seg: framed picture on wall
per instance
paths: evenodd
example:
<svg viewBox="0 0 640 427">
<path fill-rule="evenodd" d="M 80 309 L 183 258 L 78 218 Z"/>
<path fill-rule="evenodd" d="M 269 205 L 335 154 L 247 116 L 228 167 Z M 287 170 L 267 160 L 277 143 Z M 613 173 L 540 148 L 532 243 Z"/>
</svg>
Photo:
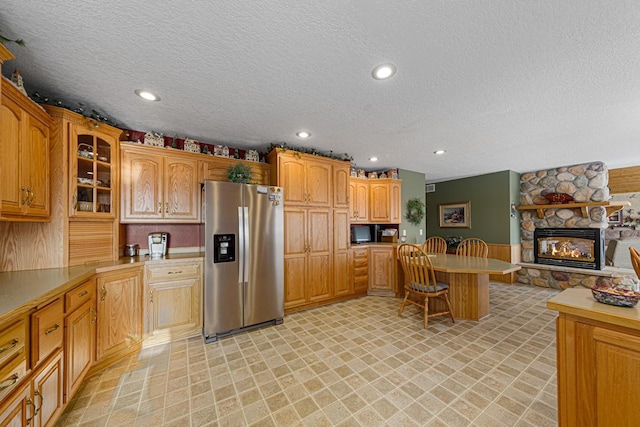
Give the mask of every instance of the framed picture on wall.
<svg viewBox="0 0 640 427">
<path fill-rule="evenodd" d="M 439 226 L 442 228 L 471 228 L 470 200 L 466 202 L 448 204 L 439 204 Z"/>
<path fill-rule="evenodd" d="M 608 218 L 608 224 L 611 225 L 622 225 L 623 223 L 622 214 L 622 210 L 620 210 L 613 212 Z"/>
</svg>

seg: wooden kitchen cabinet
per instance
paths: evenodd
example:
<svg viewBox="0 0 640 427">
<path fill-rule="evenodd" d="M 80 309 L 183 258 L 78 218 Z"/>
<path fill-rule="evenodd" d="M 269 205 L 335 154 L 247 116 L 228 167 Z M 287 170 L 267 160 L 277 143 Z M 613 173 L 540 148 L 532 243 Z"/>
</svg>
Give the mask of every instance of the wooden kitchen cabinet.
<svg viewBox="0 0 640 427">
<path fill-rule="evenodd" d="M 4 399 L 0 404 L 0 426 L 11 426 L 20 427 L 24 426 L 43 427 L 53 426 L 63 410 L 63 374 L 62 351 L 58 350 L 49 361 L 34 373 L 31 380 L 22 384 L 18 390 L 8 399 Z"/>
<path fill-rule="evenodd" d="M 331 258 L 332 219 L 330 210 L 326 209 L 298 208 L 285 209 L 284 216 L 285 231 L 284 235 L 285 303 L 285 310 L 328 299 L 333 295 L 332 285 L 333 277 Z"/>
<path fill-rule="evenodd" d="M 353 223 L 369 223 L 369 195 L 370 191 L 369 182 L 367 179 L 359 178 L 350 178 L 349 184 L 350 192 L 350 221 Z"/>
<path fill-rule="evenodd" d="M 389 223 L 396 224 L 401 222 L 401 181 L 390 179 L 383 179 L 379 180 L 375 180 L 370 183 L 370 218 L 372 223 Z"/>
<path fill-rule="evenodd" d="M 174 152 L 166 153 L 162 150 L 153 150 L 149 147 L 141 148 L 129 145 L 122 144 L 121 149 L 122 204 L 121 223 L 153 222 L 152 223 L 164 222 L 187 223 L 200 221 L 200 186 L 198 182 L 199 174 L 198 161 L 187 154 Z"/>
<path fill-rule="evenodd" d="M 199 183 L 204 183 L 205 180 L 222 181 L 228 181 L 228 172 L 229 168 L 234 166 L 238 163 L 245 164 L 251 168 L 251 182 L 261 185 L 270 185 L 270 165 L 263 163 L 259 163 L 251 161 L 229 158 L 213 156 L 209 156 L 204 159 L 199 160 L 200 164 L 200 174 Z"/>
<path fill-rule="evenodd" d="M 144 345 L 148 346 L 169 342 L 173 340 L 197 336 L 202 333 L 203 322 L 202 305 L 203 269 L 202 260 L 168 260 L 164 261 L 151 262 L 146 265 L 145 276 L 145 311 L 144 315 L 145 323 L 145 332 Z"/>
<path fill-rule="evenodd" d="M 335 296 L 345 296 L 353 293 L 353 286 L 350 277 L 350 234 L 349 213 L 347 209 L 333 211 L 333 267 L 334 275 L 333 279 Z"/>
<path fill-rule="evenodd" d="M 64 317 L 64 306 L 62 298 L 58 298 L 39 309 L 31 315 L 31 337 L 30 341 L 31 345 L 31 368 L 35 367 L 46 359 L 52 353 L 57 350 L 62 348 L 63 343 Z"/>
<path fill-rule="evenodd" d="M 350 198 L 350 167 L 348 162 L 343 164 L 336 164 L 332 165 L 333 171 L 333 207 L 345 209 L 349 208 Z"/>
<path fill-rule="evenodd" d="M 351 251 L 352 261 L 352 269 L 351 275 L 353 284 L 354 292 L 359 293 L 367 292 L 369 285 L 369 251 L 367 247 L 353 247 Z"/>
<path fill-rule="evenodd" d="M 333 202 L 332 187 L 332 162 L 321 157 L 304 154 L 293 151 L 284 151 L 276 148 L 268 156 L 269 161 L 272 165 L 272 181 L 277 181 L 277 185 L 284 188 L 284 206 L 331 207 Z"/>
<path fill-rule="evenodd" d="M 1 79 L 0 128 L 0 176 L 0 219 L 19 221 L 48 221 L 50 214 L 50 193 L 49 158 L 51 118 L 36 104 L 23 94 L 11 83 L 5 79 Z"/>
<path fill-rule="evenodd" d="M 0 332 L 0 401 L 3 400 L 25 379 L 27 371 L 27 356 L 29 349 L 28 318 L 21 316 L 7 323 Z"/>
<path fill-rule="evenodd" d="M 119 357 L 139 348 L 142 340 L 142 299 L 143 273 L 141 265 L 130 268 L 96 274 L 97 294 L 97 325 L 96 360 L 108 364 L 111 357 Z"/>
<path fill-rule="evenodd" d="M 640 407 L 640 396 L 637 391 L 640 380 L 640 321 L 636 309 L 616 307 L 595 302 L 589 289 L 571 287 L 547 301 L 547 307 L 560 313 L 556 321 L 556 333 L 558 404 L 558 424 L 562 427 L 571 426 L 580 427 L 603 426 L 630 426 L 639 424 L 636 408 Z"/>
<path fill-rule="evenodd" d="M 396 266 L 395 253 L 395 248 L 391 246 L 377 246 L 369 248 L 369 288 L 368 295 L 391 296 L 395 296 L 396 290 L 395 277 L 396 275 L 395 270 Z"/>
<path fill-rule="evenodd" d="M 66 404 L 77 390 L 95 360 L 96 327 L 97 317 L 95 292 L 96 284 L 95 279 L 92 278 L 65 294 L 65 331 L 64 362 L 65 384 L 64 390 Z"/>
</svg>

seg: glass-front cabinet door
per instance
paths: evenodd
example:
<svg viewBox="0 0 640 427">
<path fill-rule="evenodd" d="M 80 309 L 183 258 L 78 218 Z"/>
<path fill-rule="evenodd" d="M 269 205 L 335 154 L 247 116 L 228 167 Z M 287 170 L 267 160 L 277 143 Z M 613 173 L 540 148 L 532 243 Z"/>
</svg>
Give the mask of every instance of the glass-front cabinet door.
<svg viewBox="0 0 640 427">
<path fill-rule="evenodd" d="M 88 132 L 84 129 L 77 129 L 79 131 L 70 133 L 71 140 L 70 149 L 70 171 L 71 203 L 70 216 L 83 217 L 89 216 L 94 217 L 114 217 L 114 191 L 116 171 L 115 140 L 108 136 Z"/>
</svg>

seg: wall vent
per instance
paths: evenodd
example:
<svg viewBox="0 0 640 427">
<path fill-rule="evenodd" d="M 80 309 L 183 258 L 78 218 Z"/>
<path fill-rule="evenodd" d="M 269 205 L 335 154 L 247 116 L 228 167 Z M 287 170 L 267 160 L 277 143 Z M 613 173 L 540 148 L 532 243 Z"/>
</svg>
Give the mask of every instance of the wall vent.
<svg viewBox="0 0 640 427">
<path fill-rule="evenodd" d="M 426 193 L 430 193 L 435 192 L 435 184 L 426 184 L 425 187 L 425 191 Z"/>
</svg>

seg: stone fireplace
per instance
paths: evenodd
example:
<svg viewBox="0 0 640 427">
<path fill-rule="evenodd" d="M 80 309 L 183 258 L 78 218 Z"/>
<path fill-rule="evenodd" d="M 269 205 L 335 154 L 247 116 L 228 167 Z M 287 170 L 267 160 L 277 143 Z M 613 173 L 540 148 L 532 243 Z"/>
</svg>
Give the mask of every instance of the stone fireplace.
<svg viewBox="0 0 640 427">
<path fill-rule="evenodd" d="M 605 164 L 601 162 L 589 163 L 530 172 L 521 175 L 520 184 L 521 226 L 522 268 L 517 274 L 518 283 L 561 289 L 577 286 L 589 287 L 595 284 L 621 284 L 628 275 L 604 270 L 604 248 L 603 231 L 608 225 L 605 207 L 588 205 L 592 202 L 607 202 L 610 198 L 608 186 L 608 170 Z M 570 196 L 572 200 L 565 207 L 558 203 L 546 208 L 551 202 L 545 197 L 551 193 L 561 193 Z M 585 239 L 584 235 L 578 236 L 582 229 L 587 235 L 591 231 L 592 236 Z"/>
</svg>

